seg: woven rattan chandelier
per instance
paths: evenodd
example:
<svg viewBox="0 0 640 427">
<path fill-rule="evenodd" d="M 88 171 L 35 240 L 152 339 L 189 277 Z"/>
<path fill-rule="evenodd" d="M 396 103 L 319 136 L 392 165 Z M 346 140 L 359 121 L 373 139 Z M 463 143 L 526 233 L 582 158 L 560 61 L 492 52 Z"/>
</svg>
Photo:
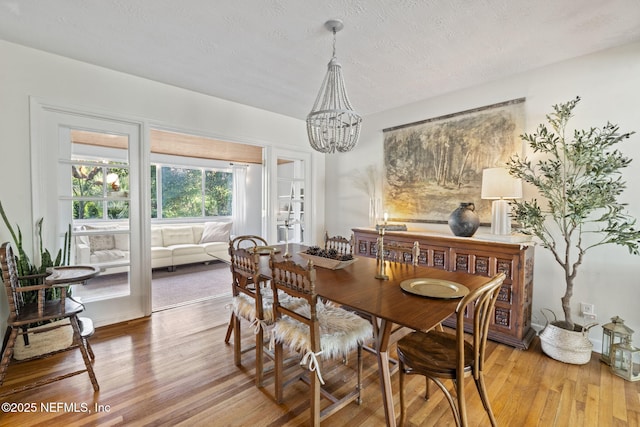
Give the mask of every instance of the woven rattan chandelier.
<svg viewBox="0 0 640 427">
<path fill-rule="evenodd" d="M 337 60 L 335 51 L 336 35 L 344 26 L 342 20 L 330 20 L 325 23 L 325 27 L 333 33 L 333 55 L 328 65 L 328 70 L 312 109 L 306 119 L 308 136 L 312 148 L 322 153 L 347 152 L 354 148 L 358 140 L 361 128 L 362 119 L 360 115 L 354 111 L 349 100 L 343 79 L 341 66 Z"/>
</svg>

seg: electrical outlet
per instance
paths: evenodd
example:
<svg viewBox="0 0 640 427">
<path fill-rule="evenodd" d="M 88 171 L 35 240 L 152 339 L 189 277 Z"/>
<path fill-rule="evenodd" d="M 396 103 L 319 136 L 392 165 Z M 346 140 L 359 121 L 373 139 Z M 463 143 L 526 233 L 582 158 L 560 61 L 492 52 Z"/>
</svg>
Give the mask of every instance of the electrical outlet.
<svg viewBox="0 0 640 427">
<path fill-rule="evenodd" d="M 587 321 L 594 322 L 597 320 L 597 316 L 594 314 L 586 314 L 586 313 L 582 315 Z"/>
<path fill-rule="evenodd" d="M 595 317 L 595 308 L 594 304 L 584 303 L 580 303 L 580 313 L 585 317 L 591 318 L 591 316 Z"/>
</svg>

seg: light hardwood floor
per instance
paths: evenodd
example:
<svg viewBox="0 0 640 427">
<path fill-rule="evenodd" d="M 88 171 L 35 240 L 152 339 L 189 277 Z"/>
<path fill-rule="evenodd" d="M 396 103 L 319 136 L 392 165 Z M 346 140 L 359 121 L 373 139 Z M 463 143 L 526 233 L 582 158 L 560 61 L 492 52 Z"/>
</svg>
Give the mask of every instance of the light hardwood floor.
<svg viewBox="0 0 640 427">
<path fill-rule="evenodd" d="M 277 405 L 273 399 L 273 382 L 269 376 L 264 389 L 256 389 L 253 380 L 253 352 L 243 354 L 243 369 L 233 366 L 231 347 L 223 343 L 229 313 L 225 306 L 230 299 L 220 298 L 155 313 L 152 317 L 98 329 L 91 341 L 96 354 L 95 371 L 102 390 L 94 394 L 86 374 L 3 399 L 14 412 L 0 412 L 0 425 L 23 426 L 81 426 L 88 425 L 121 426 L 165 425 L 194 426 L 261 426 L 306 425 L 308 418 L 307 387 L 299 381 L 285 390 L 285 404 Z M 580 366 L 562 364 L 542 355 L 537 337 L 532 347 L 525 352 L 494 343 L 489 347 L 487 376 L 488 390 L 498 422 L 502 426 L 640 426 L 640 382 L 631 383 L 613 375 L 594 355 L 590 363 Z M 384 415 L 374 356 L 365 354 L 365 385 L 362 406 L 350 405 L 324 421 L 325 426 L 384 426 Z M 410 375 L 408 385 L 409 410 L 408 424 L 412 426 L 435 426 L 454 425 L 449 408 L 436 388 L 429 402 L 424 401 L 424 379 Z M 29 363 L 10 366 L 6 381 L 0 392 L 24 378 L 56 372 L 82 362 L 79 355 L 67 354 Z M 328 382 L 344 389 L 353 383 L 353 357 L 346 366 L 339 363 L 324 367 L 323 376 Z M 468 381 L 469 413 L 474 425 L 485 426 L 488 421 L 472 383 Z M 394 375 L 392 382 L 397 411 L 398 377 Z M 253 338 L 249 328 L 245 328 L 244 339 L 248 346 Z"/>
</svg>

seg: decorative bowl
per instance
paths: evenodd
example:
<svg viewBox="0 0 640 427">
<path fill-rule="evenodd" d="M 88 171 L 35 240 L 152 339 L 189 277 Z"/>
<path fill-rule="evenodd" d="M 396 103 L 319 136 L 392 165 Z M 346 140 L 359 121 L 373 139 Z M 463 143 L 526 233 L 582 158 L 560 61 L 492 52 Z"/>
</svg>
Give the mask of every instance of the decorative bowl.
<svg viewBox="0 0 640 427">
<path fill-rule="evenodd" d="M 313 261 L 314 266 L 335 270 L 338 269 L 342 269 L 358 260 L 355 258 L 348 260 L 340 260 L 317 256 L 308 254 L 304 252 L 297 253 L 304 259 Z"/>
</svg>

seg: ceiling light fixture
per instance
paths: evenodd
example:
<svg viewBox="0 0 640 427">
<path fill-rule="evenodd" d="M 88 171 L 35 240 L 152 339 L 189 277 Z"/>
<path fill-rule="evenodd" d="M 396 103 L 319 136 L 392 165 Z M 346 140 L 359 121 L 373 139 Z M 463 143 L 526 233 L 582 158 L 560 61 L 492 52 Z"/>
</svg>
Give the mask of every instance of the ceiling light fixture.
<svg viewBox="0 0 640 427">
<path fill-rule="evenodd" d="M 309 141 L 312 148 L 322 153 L 347 152 L 354 148 L 358 140 L 361 128 L 362 117 L 354 111 L 348 98 L 342 74 L 341 66 L 337 61 L 335 50 L 336 38 L 336 33 L 344 28 L 342 20 L 330 20 L 325 23 L 325 27 L 333 33 L 333 55 L 328 65 L 328 70 L 312 109 L 306 119 Z"/>
</svg>

